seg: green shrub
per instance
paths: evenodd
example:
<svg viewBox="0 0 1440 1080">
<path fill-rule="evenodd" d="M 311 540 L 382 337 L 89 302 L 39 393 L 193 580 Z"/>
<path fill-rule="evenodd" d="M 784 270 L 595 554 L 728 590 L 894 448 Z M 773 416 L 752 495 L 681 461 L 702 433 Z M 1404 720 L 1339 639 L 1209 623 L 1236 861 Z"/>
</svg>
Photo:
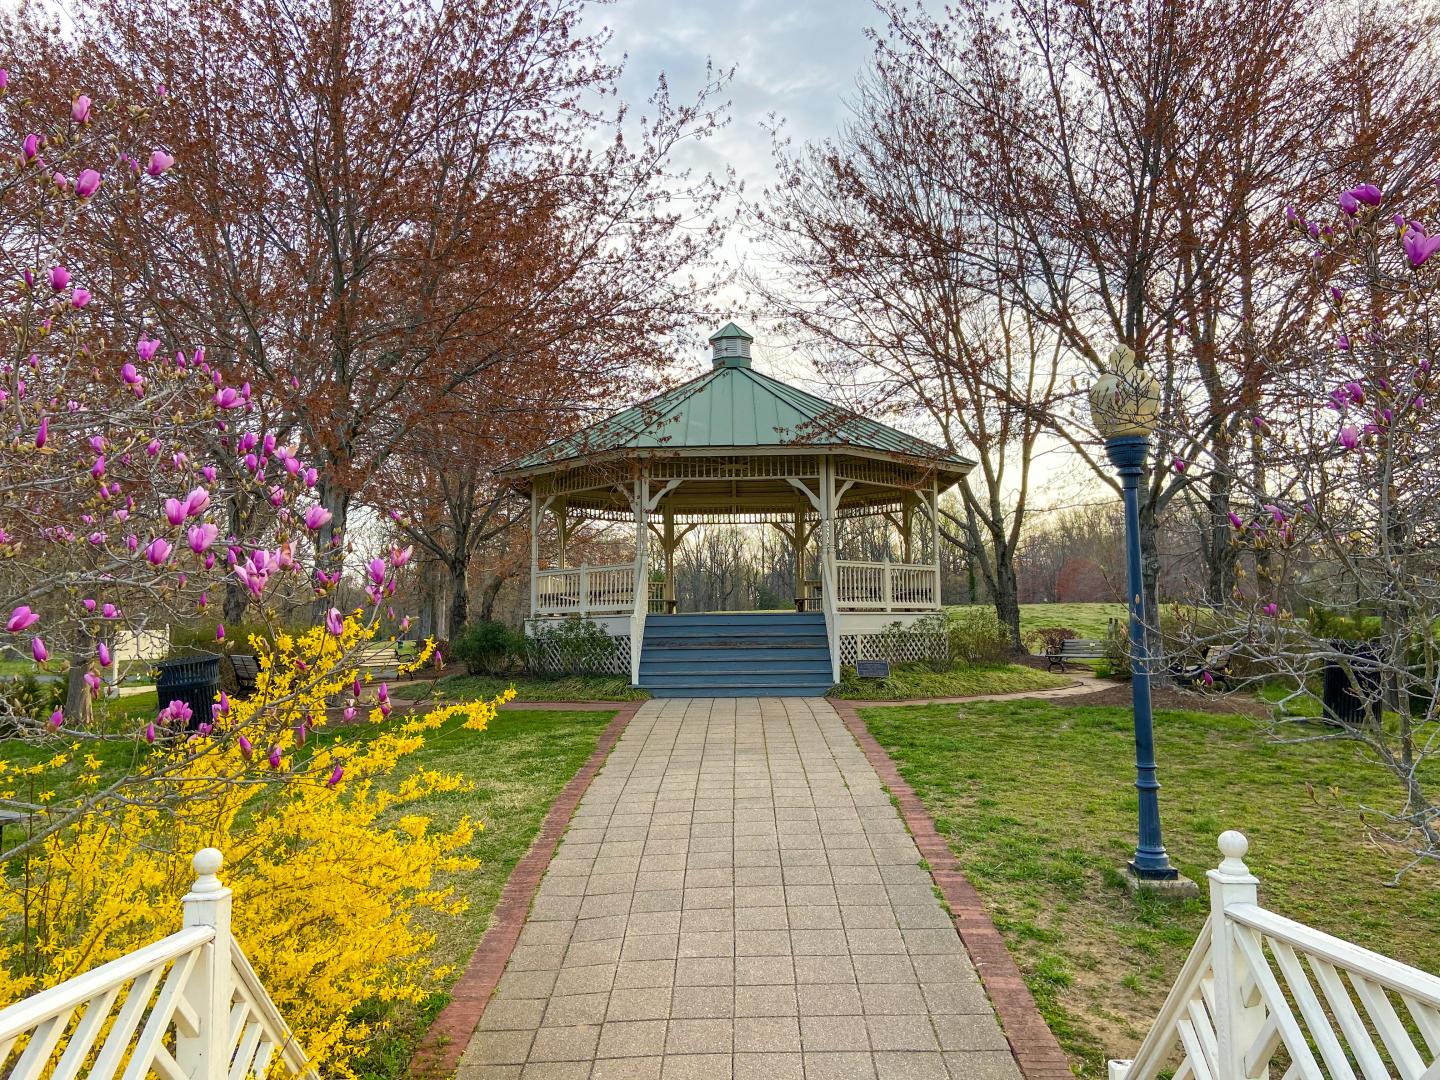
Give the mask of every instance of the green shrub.
<svg viewBox="0 0 1440 1080">
<path fill-rule="evenodd" d="M 1132 677 L 1128 630 L 1128 626 L 1117 619 L 1110 619 L 1108 625 L 1105 640 L 1105 659 L 1102 667 L 1097 669 L 1097 675 L 1123 681 L 1129 681 Z"/>
<path fill-rule="evenodd" d="M 509 672 L 524 655 L 525 642 L 524 635 L 502 623 L 481 621 L 467 625 L 451 642 L 452 657 L 464 663 L 471 675 L 499 675 Z"/>
<path fill-rule="evenodd" d="M 48 718 L 54 710 L 63 707 L 66 696 L 66 682 L 64 678 L 43 682 L 28 674 L 0 679 L 0 735 L 11 735 L 16 731 L 7 721 L 6 717 L 22 717 L 32 719 Z"/>
<path fill-rule="evenodd" d="M 987 664 L 1002 663 L 1008 660 L 1013 650 L 1009 629 L 1004 625 L 992 609 L 980 607 L 963 607 L 949 610 L 946 617 L 945 628 L 950 654 L 953 659 L 970 664 Z"/>
<path fill-rule="evenodd" d="M 1068 627 L 1042 627 L 1030 631 L 1024 635 L 1023 640 L 1032 651 L 1038 650 L 1041 655 L 1060 651 L 1064 641 L 1079 639 L 1078 632 Z"/>
</svg>

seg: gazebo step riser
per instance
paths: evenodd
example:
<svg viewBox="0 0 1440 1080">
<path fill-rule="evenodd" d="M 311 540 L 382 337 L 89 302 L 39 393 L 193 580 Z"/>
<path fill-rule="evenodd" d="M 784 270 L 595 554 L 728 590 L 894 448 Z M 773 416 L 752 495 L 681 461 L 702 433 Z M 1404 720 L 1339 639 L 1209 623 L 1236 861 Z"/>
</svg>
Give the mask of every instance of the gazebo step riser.
<svg viewBox="0 0 1440 1080">
<path fill-rule="evenodd" d="M 827 682 L 806 687 L 721 686 L 691 689 L 649 688 L 653 698 L 756 697 L 823 697 L 831 686 Z"/>
<path fill-rule="evenodd" d="M 687 688 L 699 693 L 725 687 L 762 685 L 767 686 L 809 686 L 822 685 L 827 690 L 831 685 L 827 672 L 823 674 L 817 672 L 787 673 L 764 671 L 752 671 L 747 673 L 718 674 L 713 677 L 696 673 L 643 677 L 640 683 L 648 689 L 664 688 L 668 689 Z"/>
<path fill-rule="evenodd" d="M 826 639 L 822 636 L 774 638 L 748 636 L 744 637 L 676 637 L 647 635 L 644 640 L 649 648 L 692 653 L 714 649 L 728 650 L 747 650 L 764 653 L 789 652 L 800 650 L 827 649 Z"/>
<path fill-rule="evenodd" d="M 663 626 L 696 625 L 711 626 L 727 624 L 783 624 L 787 626 L 798 627 L 810 625 L 824 626 L 823 613 L 764 612 L 760 613 L 692 613 L 668 615 L 650 615 L 646 625 Z"/>
<path fill-rule="evenodd" d="M 747 636 L 783 637 L 798 636 L 825 636 L 824 621 L 789 624 L 781 620 L 721 622 L 673 623 L 663 622 L 651 615 L 646 622 L 646 633 L 664 636 L 703 636 L 714 637 Z"/>
<path fill-rule="evenodd" d="M 757 678 L 767 675 L 806 675 L 810 678 L 829 678 L 829 660 L 814 660 L 806 664 L 784 664 L 778 661 L 732 660 L 716 660 L 701 664 L 668 661 L 654 662 L 643 660 L 639 666 L 639 676 L 642 682 L 664 678 L 710 678 L 719 675 L 752 675 Z"/>
<path fill-rule="evenodd" d="M 799 659 L 828 658 L 828 649 L 825 641 L 775 642 L 736 639 L 732 640 L 698 642 L 647 639 L 645 658 L 661 657 L 692 662 L 702 659 L 713 651 L 747 659 L 774 659 L 787 662 Z"/>
</svg>

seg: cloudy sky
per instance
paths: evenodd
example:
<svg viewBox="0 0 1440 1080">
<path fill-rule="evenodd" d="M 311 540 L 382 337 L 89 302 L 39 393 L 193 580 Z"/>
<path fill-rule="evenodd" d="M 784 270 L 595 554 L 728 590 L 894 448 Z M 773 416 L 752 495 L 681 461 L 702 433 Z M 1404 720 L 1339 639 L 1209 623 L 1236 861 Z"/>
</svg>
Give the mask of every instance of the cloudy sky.
<svg viewBox="0 0 1440 1080">
<path fill-rule="evenodd" d="M 684 161 L 697 169 L 719 172 L 728 164 L 742 181 L 746 197 L 756 198 L 773 177 L 769 128 L 772 118 L 783 121 L 785 131 L 796 143 L 830 136 L 846 116 L 845 104 L 872 50 L 864 31 L 882 21 L 871 0 L 742 0 L 734 5 L 681 0 L 619 0 L 593 9 L 591 23 L 612 30 L 611 59 L 626 57 L 622 93 L 635 109 L 640 109 L 663 71 L 677 100 L 691 99 L 705 81 L 707 60 L 718 70 L 736 69 L 726 96 L 731 102 L 731 123 L 711 141 L 688 148 Z M 765 339 L 764 328 L 735 308 L 743 301 L 738 289 L 722 296 L 716 325 L 733 317 L 757 335 L 756 361 L 793 370 L 793 360 Z M 724 260 L 733 269 L 742 261 L 763 260 L 763 241 L 735 230 L 727 242 Z"/>
</svg>

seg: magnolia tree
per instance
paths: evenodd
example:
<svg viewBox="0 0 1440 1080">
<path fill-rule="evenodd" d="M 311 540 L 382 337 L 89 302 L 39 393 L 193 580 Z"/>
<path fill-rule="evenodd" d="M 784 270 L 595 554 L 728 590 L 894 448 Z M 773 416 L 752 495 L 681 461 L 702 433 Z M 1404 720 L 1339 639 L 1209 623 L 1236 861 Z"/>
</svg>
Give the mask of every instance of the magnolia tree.
<svg viewBox="0 0 1440 1080">
<path fill-rule="evenodd" d="M 1288 739 L 1353 741 L 1397 782 L 1397 797 L 1392 805 L 1363 808 L 1368 825 L 1416 862 L 1440 859 L 1440 821 L 1429 758 L 1440 749 L 1440 651 L 1440 474 L 1434 463 L 1440 440 L 1440 378 L 1434 368 L 1440 360 L 1440 230 L 1440 201 L 1433 186 L 1423 198 L 1402 201 L 1368 182 L 1343 192 L 1325 206 L 1306 212 L 1289 207 L 1283 227 L 1293 232 L 1300 257 L 1309 260 L 1313 299 L 1310 331 L 1294 342 L 1292 354 L 1270 357 L 1266 406 L 1249 417 L 1273 466 L 1271 487 L 1248 490 L 1250 506 L 1229 512 L 1232 542 L 1264 552 L 1253 580 L 1240 582 L 1230 603 L 1215 611 L 1182 613 L 1193 648 L 1222 645 L 1264 677 L 1280 675 L 1291 688 L 1275 718 Z M 1322 702 L 1325 668 L 1331 671 L 1331 707 Z"/>
<path fill-rule="evenodd" d="M 243 899 L 236 930 L 303 1044 L 335 1075 L 346 1075 L 376 1028 L 352 1020 L 357 1002 L 418 1000 L 433 987 L 432 936 L 415 917 L 422 911 L 455 913 L 464 901 L 433 882 L 434 873 L 466 867 L 472 822 L 437 831 L 412 814 L 391 825 L 382 816 L 414 798 L 465 786 L 454 777 L 418 769 L 395 791 L 378 781 L 441 724 L 484 728 L 495 703 L 469 701 L 420 716 L 397 714 L 388 687 L 361 674 L 354 655 L 375 635 L 411 550 L 392 547 L 359 564 L 364 603 L 341 611 L 338 591 L 359 592 L 339 571 L 307 571 L 331 515 L 316 500 L 317 471 L 261 421 L 267 410 L 248 385 L 228 382 L 198 348 L 144 328 L 144 309 L 123 271 L 76 240 L 130 217 L 184 165 L 160 145 L 125 145 L 148 106 L 108 105 L 78 94 L 59 116 L 44 112 L 0 69 L 0 139 L 9 142 L 0 190 L 0 641 L 46 679 L 65 674 L 74 693 L 67 706 L 35 708 L 34 696 L 0 690 L 0 809 L 26 822 L 3 830 L 0 883 L 0 1001 L 10 1000 L 137 948 L 172 929 L 173 907 L 153 904 L 156 894 L 183 892 L 195 848 L 219 845 L 233 863 L 226 879 Z M 117 635 L 209 615 L 229 582 L 238 582 L 262 613 L 280 597 L 321 600 L 320 624 L 295 634 L 275 624 L 259 651 L 257 690 L 241 701 L 220 694 L 207 711 L 163 699 L 141 716 L 124 708 L 90 711 L 115 669 Z M 366 739 L 313 738 L 330 721 L 387 720 L 384 731 Z M 267 509 L 242 536 L 224 509 L 239 496 Z"/>
</svg>

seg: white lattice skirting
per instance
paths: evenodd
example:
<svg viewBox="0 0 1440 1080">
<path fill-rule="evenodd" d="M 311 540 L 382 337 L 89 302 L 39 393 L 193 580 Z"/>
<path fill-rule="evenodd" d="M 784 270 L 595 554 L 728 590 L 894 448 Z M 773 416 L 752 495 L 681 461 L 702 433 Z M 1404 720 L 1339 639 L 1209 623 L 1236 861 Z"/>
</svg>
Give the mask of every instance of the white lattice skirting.
<svg viewBox="0 0 1440 1080">
<path fill-rule="evenodd" d="M 944 634 L 907 633 L 886 631 L 880 633 L 845 635 L 840 636 L 840 659 L 842 666 L 854 666 L 857 660 L 885 660 L 895 664 L 921 661 L 944 663 L 949 661 L 948 640 Z"/>
<path fill-rule="evenodd" d="M 542 636 L 529 639 L 528 644 L 531 663 L 538 671 L 548 674 L 576 673 L 630 675 L 630 641 L 628 637 L 608 637 L 605 642 L 591 647 L 581 647 L 571 643 Z"/>
</svg>

